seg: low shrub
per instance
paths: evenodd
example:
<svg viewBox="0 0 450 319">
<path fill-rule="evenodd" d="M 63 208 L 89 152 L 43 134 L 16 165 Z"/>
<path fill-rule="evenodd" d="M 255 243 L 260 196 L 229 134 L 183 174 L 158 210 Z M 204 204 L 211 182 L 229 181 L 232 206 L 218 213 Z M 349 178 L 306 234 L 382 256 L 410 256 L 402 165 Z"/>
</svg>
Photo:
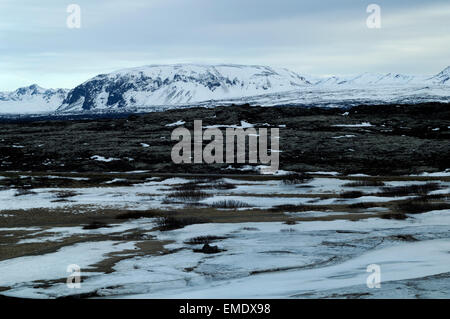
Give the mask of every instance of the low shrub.
<svg viewBox="0 0 450 319">
<path fill-rule="evenodd" d="M 380 217 L 383 219 L 389 219 L 400 220 L 404 220 L 408 218 L 405 214 L 401 213 L 386 213 L 388 214 L 384 214 Z"/>
<path fill-rule="evenodd" d="M 204 223 L 208 222 L 207 221 L 203 219 L 192 217 L 185 217 L 181 218 L 175 217 L 162 217 L 160 218 L 159 218 L 157 223 L 159 230 L 164 231 L 179 229 L 189 225 Z"/>
<path fill-rule="evenodd" d="M 348 183 L 343 185 L 343 187 L 380 187 L 385 185 L 384 182 L 380 181 L 372 180 L 359 180 L 361 181 L 356 181 Z"/>
<path fill-rule="evenodd" d="M 438 200 L 447 201 L 450 199 L 449 195 L 445 194 L 434 194 L 430 195 L 423 195 L 416 198 L 416 200 L 425 202 L 430 201 L 434 201 Z"/>
<path fill-rule="evenodd" d="M 207 236 L 201 236 L 192 238 L 184 242 L 185 244 L 194 245 L 205 244 L 209 244 L 215 241 L 220 240 L 226 239 L 228 237 L 215 236 L 209 235 Z"/>
<path fill-rule="evenodd" d="M 361 202 L 359 203 L 355 203 L 348 206 L 349 208 L 354 209 L 366 209 L 376 207 L 378 207 L 378 205 L 377 203 L 367 202 Z"/>
<path fill-rule="evenodd" d="M 399 235 L 395 235 L 387 237 L 394 240 L 406 241 L 409 242 L 413 242 L 418 241 L 415 237 L 409 234 L 401 234 Z"/>
<path fill-rule="evenodd" d="M 218 201 L 211 204 L 210 206 L 214 208 L 232 209 L 245 208 L 251 207 L 251 205 L 247 204 L 247 203 L 235 200 L 221 200 L 223 201 Z"/>
<path fill-rule="evenodd" d="M 418 214 L 427 212 L 435 210 L 439 210 L 450 209 L 450 203 L 437 203 L 425 201 L 413 200 L 397 204 L 396 209 L 398 211 L 401 213 L 406 214 Z"/>
<path fill-rule="evenodd" d="M 344 192 L 340 194 L 340 197 L 343 198 L 350 199 L 357 198 L 361 197 L 365 195 L 363 192 L 357 191 L 347 191 L 349 192 Z"/>
<path fill-rule="evenodd" d="M 168 198 L 172 198 L 185 201 L 198 201 L 211 196 L 213 196 L 205 192 L 197 190 L 180 190 L 167 195 Z"/>
<path fill-rule="evenodd" d="M 89 224 L 84 226 L 83 227 L 84 230 L 90 230 L 102 228 L 107 228 L 112 227 L 107 224 L 102 222 L 96 221 L 94 221 Z"/>
<path fill-rule="evenodd" d="M 201 249 L 195 249 L 192 251 L 199 253 L 211 254 L 215 254 L 220 252 L 225 251 L 225 250 L 217 248 L 219 247 L 217 246 L 210 246 L 209 244 L 205 244 Z"/>
<path fill-rule="evenodd" d="M 217 181 L 211 185 L 212 187 L 212 188 L 220 190 L 227 190 L 234 189 L 237 187 L 233 184 L 221 181 Z"/>
<path fill-rule="evenodd" d="M 180 192 L 194 191 L 198 191 L 203 188 L 206 188 L 203 186 L 198 184 L 197 182 L 193 181 L 194 182 L 190 182 L 178 185 L 175 185 L 171 188 L 174 190 Z"/>
<path fill-rule="evenodd" d="M 308 205 L 300 204 L 296 205 L 290 204 L 285 204 L 281 205 L 278 205 L 273 207 L 269 209 L 269 211 L 274 212 L 294 212 L 312 210 L 317 210 L 321 209 L 317 206 L 313 205 Z"/>
<path fill-rule="evenodd" d="M 74 191 L 71 191 L 67 190 L 65 191 L 59 191 L 56 193 L 56 197 L 60 199 L 63 199 L 73 197 L 78 195 L 78 193 Z"/>
</svg>

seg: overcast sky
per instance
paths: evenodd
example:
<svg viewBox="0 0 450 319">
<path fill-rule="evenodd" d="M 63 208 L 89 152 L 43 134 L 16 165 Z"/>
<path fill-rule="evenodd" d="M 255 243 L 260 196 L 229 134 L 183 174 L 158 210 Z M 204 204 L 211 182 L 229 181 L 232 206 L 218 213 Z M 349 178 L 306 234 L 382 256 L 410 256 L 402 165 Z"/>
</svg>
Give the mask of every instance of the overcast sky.
<svg viewBox="0 0 450 319">
<path fill-rule="evenodd" d="M 302 74 L 328 75 L 332 74 L 345 75 L 366 72 L 395 72 L 411 74 L 435 74 L 450 64 L 450 1 L 426 0 L 387 0 L 383 1 L 339 0 L 167 0 L 0 0 L 0 91 L 12 90 L 18 87 L 36 83 L 44 87 L 61 87 L 70 88 L 98 74 L 140 65 L 170 63 L 219 63 L 258 64 L 289 68 Z M 369 15 L 365 10 L 371 2 L 381 6 L 381 29 L 369 29 L 365 23 Z M 81 29 L 69 29 L 66 24 L 68 4 L 77 3 L 81 8 Z"/>
</svg>

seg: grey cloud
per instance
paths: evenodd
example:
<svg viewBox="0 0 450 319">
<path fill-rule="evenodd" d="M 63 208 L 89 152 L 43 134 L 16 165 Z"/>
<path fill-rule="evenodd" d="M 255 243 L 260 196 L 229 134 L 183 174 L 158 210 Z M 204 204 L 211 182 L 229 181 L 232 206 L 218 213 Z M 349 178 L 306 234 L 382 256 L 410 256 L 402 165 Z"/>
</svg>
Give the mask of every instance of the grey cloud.
<svg viewBox="0 0 450 319">
<path fill-rule="evenodd" d="M 450 7 L 449 2 L 412 0 L 408 1 L 372 0 L 382 7 L 382 30 L 370 30 L 365 26 L 367 1 L 343 0 L 304 1 L 296 0 L 151 0 L 98 0 L 72 0 L 82 7 L 82 29 L 72 31 L 66 27 L 66 7 L 70 2 L 51 0 L 40 2 L 28 0 L 17 1 L 3 0 L 0 7 L 0 91 L 36 82 L 47 87 L 73 86 L 95 74 L 144 64 L 185 62 L 266 64 L 287 67 L 301 73 L 330 74 L 349 74 L 367 71 L 390 71 L 410 73 L 435 73 L 449 64 Z"/>
</svg>

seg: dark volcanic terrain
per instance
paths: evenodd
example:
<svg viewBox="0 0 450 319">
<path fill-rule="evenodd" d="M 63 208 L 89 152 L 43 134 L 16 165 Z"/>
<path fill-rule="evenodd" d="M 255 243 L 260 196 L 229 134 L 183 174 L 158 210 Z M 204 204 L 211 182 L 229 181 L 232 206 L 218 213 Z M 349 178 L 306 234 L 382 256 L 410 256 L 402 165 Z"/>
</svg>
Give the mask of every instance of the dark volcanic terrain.
<svg viewBox="0 0 450 319">
<path fill-rule="evenodd" d="M 0 171 L 18 171 L 95 172 L 147 170 L 160 173 L 199 173 L 230 174 L 235 172 L 226 168 L 230 164 L 212 165 L 174 165 L 171 160 L 171 148 L 177 141 L 171 141 L 171 133 L 174 128 L 165 125 L 182 120 L 186 122 L 185 127 L 192 129 L 194 120 L 202 120 L 204 125 L 237 125 L 244 121 L 251 123 L 256 127 L 280 127 L 280 169 L 292 171 L 337 171 L 345 174 L 364 173 L 374 175 L 390 175 L 411 174 L 446 170 L 450 165 L 450 107 L 446 104 L 434 104 L 371 106 L 361 106 L 350 109 L 330 109 L 287 107 L 252 107 L 247 105 L 210 108 L 191 108 L 129 116 L 125 118 L 63 121 L 59 120 L 0 122 Z M 93 156 L 112 158 L 109 162 L 94 160 Z"/>
</svg>

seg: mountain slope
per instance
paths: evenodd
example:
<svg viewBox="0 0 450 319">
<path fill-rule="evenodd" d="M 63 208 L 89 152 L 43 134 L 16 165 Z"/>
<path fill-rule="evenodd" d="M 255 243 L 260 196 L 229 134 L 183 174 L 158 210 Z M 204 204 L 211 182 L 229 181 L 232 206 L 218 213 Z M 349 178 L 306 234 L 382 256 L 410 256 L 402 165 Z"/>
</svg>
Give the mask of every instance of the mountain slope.
<svg viewBox="0 0 450 319">
<path fill-rule="evenodd" d="M 436 75 L 427 80 L 435 84 L 442 85 L 450 85 L 450 66 L 448 67 Z"/>
<path fill-rule="evenodd" d="M 366 73 L 361 74 L 355 77 L 344 81 L 341 85 L 354 86 L 362 86 L 375 85 L 379 86 L 386 85 L 405 85 L 410 83 L 414 81 L 416 77 L 408 75 L 397 74 L 391 73 L 386 74 Z"/>
<path fill-rule="evenodd" d="M 333 87 L 337 88 L 342 87 L 351 88 L 349 87 L 358 88 L 372 86 L 378 86 L 378 87 L 395 85 L 396 86 L 402 86 L 418 84 L 425 83 L 424 81 L 425 77 L 392 73 L 383 74 L 377 73 L 364 73 L 359 75 L 351 77 L 340 77 L 334 76 L 326 78 L 320 80 L 315 83 L 316 86 L 327 87 Z"/>
<path fill-rule="evenodd" d="M 68 90 L 64 89 L 45 89 L 35 84 L 30 86 L 20 88 L 12 92 L 0 92 L 0 114 L 30 114 L 47 113 L 55 111 L 66 97 Z"/>
<path fill-rule="evenodd" d="M 58 111 L 73 111 L 111 109 L 146 106 L 165 105 L 185 105 L 204 101 L 246 97 L 263 94 L 289 91 L 302 88 L 311 84 L 303 77 L 286 69 L 276 69 L 265 66 L 221 65 L 214 66 L 187 64 L 178 64 L 176 65 L 154 65 L 117 71 L 109 74 L 98 75 L 70 91 Z"/>
</svg>

